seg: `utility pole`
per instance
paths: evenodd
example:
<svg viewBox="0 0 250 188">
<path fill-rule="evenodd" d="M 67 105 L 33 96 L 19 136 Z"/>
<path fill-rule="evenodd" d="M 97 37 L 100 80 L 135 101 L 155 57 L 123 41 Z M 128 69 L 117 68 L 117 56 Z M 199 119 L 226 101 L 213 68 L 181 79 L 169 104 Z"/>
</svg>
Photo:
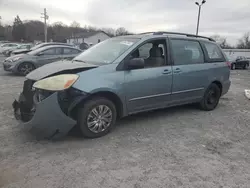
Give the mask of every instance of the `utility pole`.
<svg viewBox="0 0 250 188">
<path fill-rule="evenodd" d="M 47 14 L 46 8 L 44 8 L 44 12 L 40 14 L 42 14 L 42 17 L 40 17 L 44 19 L 44 28 L 45 42 L 47 42 L 47 21 L 49 17 Z"/>
<path fill-rule="evenodd" d="M 198 16 L 197 26 L 196 35 L 198 35 L 199 29 L 200 19 L 201 9 L 202 5 L 206 3 L 206 0 L 203 0 L 201 4 L 197 2 L 194 3 L 199 7 Z"/>
</svg>

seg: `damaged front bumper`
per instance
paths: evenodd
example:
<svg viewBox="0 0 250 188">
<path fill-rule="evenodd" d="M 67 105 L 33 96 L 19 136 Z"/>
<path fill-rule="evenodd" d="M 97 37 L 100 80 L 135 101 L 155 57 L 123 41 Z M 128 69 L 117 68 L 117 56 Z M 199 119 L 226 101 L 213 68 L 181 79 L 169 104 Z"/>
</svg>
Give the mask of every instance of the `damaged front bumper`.
<svg viewBox="0 0 250 188">
<path fill-rule="evenodd" d="M 68 110 L 72 109 L 77 103 L 79 101 L 84 97 L 80 96 L 74 98 L 74 100 L 66 102 L 70 105 L 63 105 L 62 98 L 62 94 L 59 92 L 55 92 L 49 95 L 45 98 L 40 101 L 37 98 L 34 93 L 30 88 L 28 93 L 26 88 L 24 86 L 24 91 L 20 94 L 19 99 L 15 100 L 12 105 L 14 110 L 14 115 L 17 120 L 21 120 L 22 124 L 30 130 L 30 132 L 39 138 L 52 139 L 58 139 L 68 134 L 69 131 L 76 125 L 76 121 L 67 114 Z"/>
</svg>

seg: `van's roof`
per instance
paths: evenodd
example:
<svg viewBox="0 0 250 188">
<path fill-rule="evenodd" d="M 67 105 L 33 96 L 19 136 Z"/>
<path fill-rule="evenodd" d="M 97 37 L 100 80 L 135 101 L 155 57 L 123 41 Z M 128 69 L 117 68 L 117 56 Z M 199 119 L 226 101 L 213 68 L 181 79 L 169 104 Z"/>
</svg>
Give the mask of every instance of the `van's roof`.
<svg viewBox="0 0 250 188">
<path fill-rule="evenodd" d="M 213 39 L 208 37 L 202 36 L 191 34 L 185 33 L 169 32 L 146 32 L 148 33 L 143 33 L 132 35 L 121 36 L 119 37 L 126 38 L 136 38 L 140 39 L 144 38 L 148 39 L 153 38 L 158 38 L 162 36 L 166 36 L 170 38 L 177 38 L 175 37 L 187 39 L 188 38 L 198 40 L 208 41 L 213 42 L 217 42 Z"/>
</svg>

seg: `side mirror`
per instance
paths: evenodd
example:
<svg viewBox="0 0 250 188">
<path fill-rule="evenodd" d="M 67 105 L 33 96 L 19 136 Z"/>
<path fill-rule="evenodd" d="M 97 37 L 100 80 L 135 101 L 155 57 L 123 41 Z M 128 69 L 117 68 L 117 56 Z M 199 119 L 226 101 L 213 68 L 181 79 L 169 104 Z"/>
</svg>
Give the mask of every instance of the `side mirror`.
<svg viewBox="0 0 250 188">
<path fill-rule="evenodd" d="M 129 70 L 134 69 L 140 69 L 145 67 L 145 62 L 143 58 L 135 58 L 128 60 L 126 63 L 127 67 Z"/>
</svg>

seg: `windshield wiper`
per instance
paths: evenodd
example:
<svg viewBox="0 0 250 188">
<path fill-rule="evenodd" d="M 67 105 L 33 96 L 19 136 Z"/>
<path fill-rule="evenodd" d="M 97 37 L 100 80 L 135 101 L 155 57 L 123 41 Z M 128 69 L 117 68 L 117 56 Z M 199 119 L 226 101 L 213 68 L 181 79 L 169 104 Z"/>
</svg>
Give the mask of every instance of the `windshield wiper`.
<svg viewBox="0 0 250 188">
<path fill-rule="evenodd" d="M 71 61 L 73 62 L 72 63 L 75 61 L 75 62 L 79 62 L 86 63 L 84 61 L 76 59 L 75 59 Z"/>
</svg>

